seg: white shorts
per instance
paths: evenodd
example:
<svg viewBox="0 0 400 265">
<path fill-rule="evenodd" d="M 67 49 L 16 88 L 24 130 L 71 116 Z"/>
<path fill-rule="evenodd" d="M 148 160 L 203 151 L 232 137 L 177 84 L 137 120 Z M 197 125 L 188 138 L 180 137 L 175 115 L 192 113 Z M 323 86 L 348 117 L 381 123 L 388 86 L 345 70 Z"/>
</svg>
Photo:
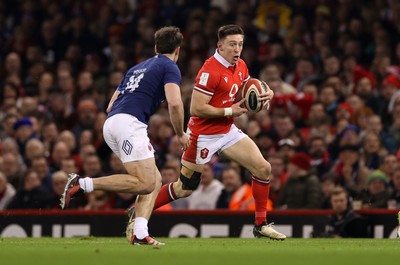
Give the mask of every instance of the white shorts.
<svg viewBox="0 0 400 265">
<path fill-rule="evenodd" d="M 227 134 L 207 135 L 197 135 L 193 133 L 188 129 L 187 133 L 190 135 L 190 144 L 188 149 L 184 152 L 183 156 L 183 160 L 193 163 L 198 164 L 205 164 L 211 160 L 212 156 L 216 153 L 220 153 L 238 142 L 245 137 L 248 136 L 244 133 L 233 124 Z"/>
<path fill-rule="evenodd" d="M 149 158 L 154 157 L 154 149 L 150 142 L 147 132 L 147 125 L 141 122 L 134 116 L 127 114 L 116 114 L 105 121 L 103 128 L 103 135 L 106 142 L 111 149 L 120 159 L 123 163 L 148 159 Z"/>
</svg>

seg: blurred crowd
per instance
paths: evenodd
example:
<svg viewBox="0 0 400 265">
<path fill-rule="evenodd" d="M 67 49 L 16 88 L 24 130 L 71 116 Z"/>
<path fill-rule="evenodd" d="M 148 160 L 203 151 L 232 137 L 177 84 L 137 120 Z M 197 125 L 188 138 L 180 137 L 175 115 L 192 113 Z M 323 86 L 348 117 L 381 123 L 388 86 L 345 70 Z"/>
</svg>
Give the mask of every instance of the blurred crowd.
<svg viewBox="0 0 400 265">
<path fill-rule="evenodd" d="M 240 25 L 245 31 L 245 42 L 242 54 L 252 76 L 266 81 L 275 93 L 270 110 L 241 116 L 234 122 L 253 139 L 272 166 L 271 187 L 268 209 L 331 209 L 331 192 L 338 187 L 346 189 L 354 209 L 385 208 L 400 209 L 400 41 L 400 2 L 392 0 L 207 0 L 113 0 L 58 0 L 5 0 L 0 2 L 0 209 L 59 208 L 58 199 L 64 188 L 68 173 L 76 172 L 84 176 L 96 177 L 124 172 L 123 165 L 107 146 L 102 138 L 102 126 L 106 118 L 105 109 L 111 96 L 129 67 L 154 55 L 153 33 L 163 25 L 179 26 L 185 38 L 178 64 L 182 73 L 182 93 L 188 117 L 191 93 L 196 75 L 205 60 L 215 52 L 218 27 L 232 23 Z M 201 184 L 191 197 L 173 202 L 160 210 L 187 209 L 213 209 L 250 210 L 254 207 L 248 173 L 237 164 L 225 161 L 223 157 L 214 157 L 204 170 Z M 165 184 L 179 177 L 181 149 L 170 123 L 165 105 L 150 120 L 148 130 L 156 155 L 156 160 Z M 73 203 L 72 208 L 86 210 L 103 210 L 128 207 L 136 198 L 131 195 L 96 191 Z"/>
</svg>

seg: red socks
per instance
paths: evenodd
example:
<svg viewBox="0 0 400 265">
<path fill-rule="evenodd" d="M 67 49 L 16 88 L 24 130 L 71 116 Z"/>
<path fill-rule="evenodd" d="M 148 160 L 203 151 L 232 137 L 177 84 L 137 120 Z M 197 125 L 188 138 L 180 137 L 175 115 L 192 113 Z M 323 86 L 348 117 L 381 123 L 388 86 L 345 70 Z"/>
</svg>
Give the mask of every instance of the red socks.
<svg viewBox="0 0 400 265">
<path fill-rule="evenodd" d="M 266 224 L 267 207 L 267 203 L 269 195 L 270 185 L 270 181 L 268 180 L 261 179 L 254 176 L 252 178 L 252 191 L 253 197 L 255 201 L 255 223 L 257 226 L 260 225 L 265 222 Z"/>
<path fill-rule="evenodd" d="M 167 204 L 177 199 L 177 198 L 173 189 L 173 182 L 172 182 L 162 186 L 158 195 L 156 199 L 155 204 L 153 210 L 155 210 L 162 206 Z"/>
</svg>

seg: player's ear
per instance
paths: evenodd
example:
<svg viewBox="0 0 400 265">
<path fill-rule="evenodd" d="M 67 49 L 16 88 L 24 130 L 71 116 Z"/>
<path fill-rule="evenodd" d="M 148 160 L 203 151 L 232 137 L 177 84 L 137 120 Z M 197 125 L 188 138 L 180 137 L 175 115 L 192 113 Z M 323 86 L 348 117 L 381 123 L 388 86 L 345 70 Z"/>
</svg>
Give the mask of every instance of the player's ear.
<svg viewBox="0 0 400 265">
<path fill-rule="evenodd" d="M 223 42 L 219 41 L 217 43 L 217 48 L 220 50 L 222 50 L 222 43 Z"/>
</svg>

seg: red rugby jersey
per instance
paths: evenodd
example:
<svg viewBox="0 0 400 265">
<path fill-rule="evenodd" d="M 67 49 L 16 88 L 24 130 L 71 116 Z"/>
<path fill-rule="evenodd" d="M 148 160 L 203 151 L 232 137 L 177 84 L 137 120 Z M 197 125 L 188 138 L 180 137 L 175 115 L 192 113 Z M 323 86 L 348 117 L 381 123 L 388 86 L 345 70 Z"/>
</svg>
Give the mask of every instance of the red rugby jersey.
<svg viewBox="0 0 400 265">
<path fill-rule="evenodd" d="M 241 58 L 236 65 L 232 65 L 227 61 L 216 51 L 214 55 L 205 61 L 196 78 L 194 90 L 210 96 L 212 97 L 209 103 L 212 107 L 223 108 L 231 107 L 235 101 L 237 94 L 243 83 L 250 78 L 246 64 Z M 188 124 L 189 129 L 196 134 L 210 135 L 227 133 L 234 121 L 233 117 L 207 118 L 201 118 L 192 116 Z"/>
</svg>

